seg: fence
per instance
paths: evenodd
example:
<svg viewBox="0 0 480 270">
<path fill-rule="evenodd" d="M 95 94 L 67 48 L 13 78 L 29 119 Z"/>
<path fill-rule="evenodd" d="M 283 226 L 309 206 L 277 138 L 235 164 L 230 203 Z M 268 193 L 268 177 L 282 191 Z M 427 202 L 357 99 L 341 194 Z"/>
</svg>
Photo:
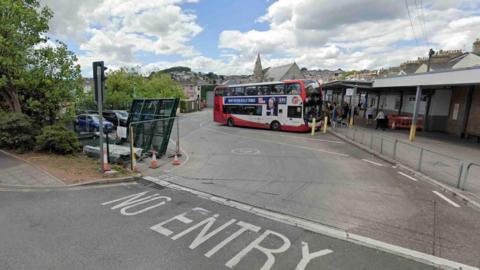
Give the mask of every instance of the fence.
<svg viewBox="0 0 480 270">
<path fill-rule="evenodd" d="M 371 150 L 402 164 L 430 176 L 435 179 L 454 187 L 468 191 L 480 198 L 480 164 L 474 162 L 463 160 L 450 156 L 394 138 L 387 136 L 376 134 L 363 128 L 353 127 L 351 128 L 340 127 L 332 129 L 336 132 L 341 134 L 347 138 L 365 146 Z"/>
</svg>

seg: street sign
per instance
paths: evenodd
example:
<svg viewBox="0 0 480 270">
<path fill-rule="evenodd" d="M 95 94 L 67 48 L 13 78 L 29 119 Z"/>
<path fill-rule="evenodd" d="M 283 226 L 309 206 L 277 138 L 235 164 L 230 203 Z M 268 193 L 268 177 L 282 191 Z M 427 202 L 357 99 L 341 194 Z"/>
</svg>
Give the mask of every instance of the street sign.
<svg viewBox="0 0 480 270">
<path fill-rule="evenodd" d="M 104 62 L 102 61 L 95 61 L 97 62 L 93 62 L 93 73 L 94 93 L 94 100 L 95 104 L 98 104 L 99 94 L 99 90 L 101 96 L 101 100 L 104 101 L 104 92 L 105 86 L 104 88 L 105 83 L 104 83 L 106 78 L 105 75 L 105 70 L 108 68 L 104 66 Z M 99 88 L 99 84 L 98 80 L 100 80 L 101 84 L 101 89 L 100 91 Z"/>
<path fill-rule="evenodd" d="M 346 88 L 346 94 L 344 95 L 349 96 L 353 96 L 354 90 L 354 88 Z"/>
</svg>

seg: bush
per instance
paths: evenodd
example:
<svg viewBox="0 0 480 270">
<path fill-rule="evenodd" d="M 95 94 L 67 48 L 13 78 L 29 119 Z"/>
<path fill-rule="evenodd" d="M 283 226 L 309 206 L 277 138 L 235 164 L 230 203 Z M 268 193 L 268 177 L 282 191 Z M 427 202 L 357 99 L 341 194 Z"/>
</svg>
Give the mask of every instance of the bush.
<svg viewBox="0 0 480 270">
<path fill-rule="evenodd" d="M 11 149 L 15 149 L 19 152 L 23 152 L 32 148 L 34 144 L 34 138 L 35 130 L 31 121 L 27 115 L 20 113 L 0 113 L 0 147 L 6 147 Z"/>
<path fill-rule="evenodd" d="M 41 134 L 36 137 L 36 149 L 40 151 L 47 151 L 60 154 L 71 154 L 80 151 L 81 146 L 74 132 L 69 130 L 65 127 L 57 124 L 55 125 L 42 127 Z"/>
</svg>

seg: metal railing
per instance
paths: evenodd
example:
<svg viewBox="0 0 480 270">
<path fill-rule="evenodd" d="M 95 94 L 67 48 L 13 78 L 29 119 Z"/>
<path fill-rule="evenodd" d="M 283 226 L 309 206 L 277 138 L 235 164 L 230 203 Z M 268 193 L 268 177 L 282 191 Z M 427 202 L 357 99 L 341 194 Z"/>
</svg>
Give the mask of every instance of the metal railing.
<svg viewBox="0 0 480 270">
<path fill-rule="evenodd" d="M 383 135 L 376 134 L 363 128 L 354 127 L 350 128 L 344 127 L 331 128 L 334 131 L 357 143 L 361 144 L 373 151 L 413 169 L 451 186 L 467 191 L 480 196 L 480 164 L 470 161 L 464 160 L 451 156 L 395 138 Z"/>
</svg>

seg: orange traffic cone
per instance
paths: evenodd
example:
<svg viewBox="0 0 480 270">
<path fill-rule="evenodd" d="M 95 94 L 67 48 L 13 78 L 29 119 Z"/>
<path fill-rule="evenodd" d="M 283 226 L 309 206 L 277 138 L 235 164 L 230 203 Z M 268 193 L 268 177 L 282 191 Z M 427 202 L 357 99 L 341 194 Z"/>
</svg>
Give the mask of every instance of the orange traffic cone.
<svg viewBox="0 0 480 270">
<path fill-rule="evenodd" d="M 174 159 L 172 163 L 174 166 L 180 165 L 181 163 L 179 159 L 178 160 L 178 156 L 179 155 L 175 154 Z"/>
<path fill-rule="evenodd" d="M 156 151 L 152 151 L 152 158 L 150 166 L 150 168 L 155 169 L 159 167 L 159 166 L 156 156 Z"/>
<path fill-rule="evenodd" d="M 109 165 L 108 160 L 107 150 L 105 149 L 103 149 L 103 160 L 102 169 L 105 173 L 105 171 L 110 171 L 111 169 Z"/>
</svg>

